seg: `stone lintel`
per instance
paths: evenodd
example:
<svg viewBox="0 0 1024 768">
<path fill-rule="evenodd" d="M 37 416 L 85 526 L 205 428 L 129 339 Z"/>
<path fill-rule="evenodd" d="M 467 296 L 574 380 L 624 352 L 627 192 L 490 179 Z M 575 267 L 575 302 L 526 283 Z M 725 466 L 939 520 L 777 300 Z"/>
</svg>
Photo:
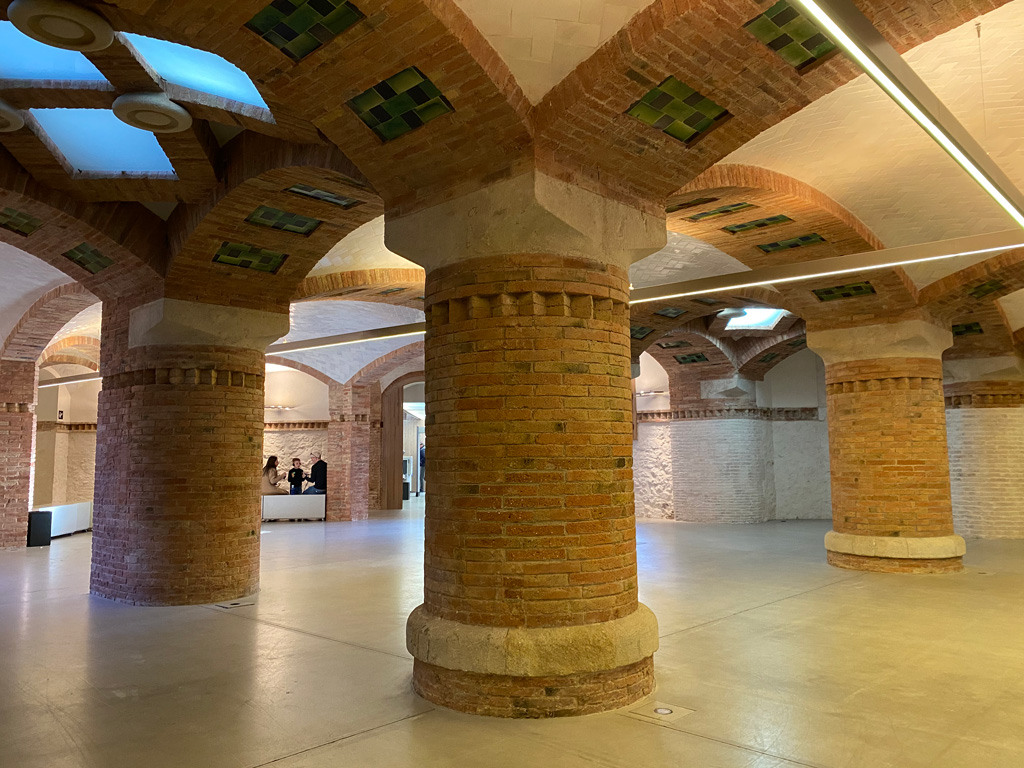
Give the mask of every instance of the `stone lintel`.
<svg viewBox="0 0 1024 768">
<path fill-rule="evenodd" d="M 641 603 L 635 612 L 620 619 L 601 623 L 557 627 L 515 628 L 469 625 L 436 617 L 428 613 L 421 604 L 409 617 L 406 630 L 407 649 L 419 661 L 447 669 L 483 674 L 523 677 L 558 676 L 611 670 L 639 662 L 652 656 L 659 646 L 657 619 L 651 610 Z"/>
</svg>

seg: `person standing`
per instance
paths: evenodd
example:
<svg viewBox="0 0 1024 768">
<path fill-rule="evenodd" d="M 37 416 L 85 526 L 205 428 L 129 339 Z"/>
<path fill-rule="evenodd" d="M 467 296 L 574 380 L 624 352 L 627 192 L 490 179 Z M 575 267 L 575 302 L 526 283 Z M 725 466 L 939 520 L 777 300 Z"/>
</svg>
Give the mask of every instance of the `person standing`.
<svg viewBox="0 0 1024 768">
<path fill-rule="evenodd" d="M 293 458 L 292 463 L 293 467 L 288 471 L 288 480 L 290 488 L 290 495 L 298 495 L 302 493 L 302 486 L 304 479 L 304 473 L 301 466 L 301 460 L 298 458 Z"/>
<path fill-rule="evenodd" d="M 311 494 L 326 494 L 327 490 L 327 463 L 323 461 L 321 452 L 315 451 L 310 453 L 310 458 L 314 461 L 308 474 L 305 479 L 313 484 L 303 492 L 304 495 Z"/>
<path fill-rule="evenodd" d="M 278 470 L 278 457 L 270 455 L 262 471 L 261 488 L 261 495 L 285 495 L 288 493 L 283 489 L 277 486 L 284 477 Z"/>
<path fill-rule="evenodd" d="M 425 442 L 421 441 L 419 448 L 419 474 L 418 478 L 419 492 L 423 492 L 425 488 L 425 480 L 424 476 L 426 459 Z"/>
</svg>

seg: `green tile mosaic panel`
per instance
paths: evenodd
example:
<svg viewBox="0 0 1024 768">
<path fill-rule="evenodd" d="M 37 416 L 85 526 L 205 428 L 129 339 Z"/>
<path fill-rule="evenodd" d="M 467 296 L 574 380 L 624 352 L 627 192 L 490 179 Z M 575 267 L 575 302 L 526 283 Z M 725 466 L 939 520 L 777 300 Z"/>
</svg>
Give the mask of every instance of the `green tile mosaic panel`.
<svg viewBox="0 0 1024 768">
<path fill-rule="evenodd" d="M 686 313 L 685 309 L 673 307 L 667 307 L 656 311 L 654 314 L 660 316 L 674 319 Z"/>
<path fill-rule="evenodd" d="M 390 295 L 407 290 L 402 287 L 394 287 L 385 290 L 379 293 L 379 295 L 384 296 Z"/>
<path fill-rule="evenodd" d="M 859 282 L 857 283 L 843 285 L 820 289 L 815 289 L 812 291 L 819 301 L 824 302 L 843 299 L 863 297 L 877 293 L 869 282 Z"/>
<path fill-rule="evenodd" d="M 223 242 L 213 258 L 213 262 L 250 269 L 271 274 L 275 274 L 289 256 L 285 254 L 264 249 L 251 244 L 227 242 Z"/>
<path fill-rule="evenodd" d="M 767 254 L 818 244 L 825 243 L 825 239 L 816 233 L 812 233 L 807 235 L 775 242 L 756 245 L 758 249 Z"/>
<path fill-rule="evenodd" d="M 813 22 L 784 0 L 781 0 L 770 8 L 744 25 L 748 31 L 782 58 L 785 62 L 799 71 L 804 71 L 812 65 L 823 60 L 836 52 L 838 48 Z"/>
<path fill-rule="evenodd" d="M 102 253 L 97 249 L 85 242 L 62 254 L 62 255 L 77 265 L 94 275 L 114 264 L 114 261 Z"/>
<path fill-rule="evenodd" d="M 729 225 L 721 229 L 731 234 L 736 234 L 748 232 L 769 227 L 775 225 L 793 221 L 790 217 L 783 215 L 778 215 L 750 221 L 738 224 Z"/>
<path fill-rule="evenodd" d="M 680 355 L 675 355 L 674 358 L 679 364 L 690 364 L 702 362 L 707 362 L 708 358 L 702 353 L 690 353 L 692 354 Z"/>
<path fill-rule="evenodd" d="M 976 322 L 970 322 L 972 323 L 956 324 L 952 325 L 952 332 L 954 336 L 980 335 L 985 333 L 980 323 Z"/>
<path fill-rule="evenodd" d="M 994 279 L 981 284 L 967 291 L 968 295 L 976 299 L 980 299 L 991 294 L 1003 289 L 1005 284 L 1002 280 Z"/>
<path fill-rule="evenodd" d="M 352 3 L 347 0 L 275 0 L 249 20 L 245 26 L 273 45 L 294 61 L 299 61 L 332 40 L 364 17 L 363 13 Z"/>
<path fill-rule="evenodd" d="M 699 297 L 691 299 L 696 303 L 706 306 L 715 306 L 724 302 L 720 301 L 712 298 L 706 297 Z"/>
<path fill-rule="evenodd" d="M 760 363 L 770 363 L 780 357 L 779 353 L 767 353 L 757 361 Z"/>
<path fill-rule="evenodd" d="M 787 346 L 795 348 L 807 345 L 806 344 L 806 338 L 800 338 L 794 340 L 787 343 Z"/>
<path fill-rule="evenodd" d="M 643 339 L 655 329 L 649 327 L 635 326 L 630 326 L 630 337 L 633 339 Z"/>
<path fill-rule="evenodd" d="M 670 349 L 688 347 L 692 346 L 692 343 L 687 341 L 672 341 L 668 342 L 661 342 L 657 343 L 657 346 L 662 349 Z"/>
<path fill-rule="evenodd" d="M 363 204 L 363 201 L 350 198 L 304 184 L 296 184 L 285 189 L 284 191 L 309 198 L 337 205 L 347 210 Z"/>
<path fill-rule="evenodd" d="M 650 91 L 628 110 L 627 114 L 687 144 L 693 144 L 710 130 L 731 117 L 727 110 L 672 76 Z"/>
<path fill-rule="evenodd" d="M 320 220 L 302 215 L 288 212 L 268 206 L 259 206 L 246 218 L 247 222 L 287 232 L 308 236 L 314 232 L 322 223 Z"/>
<path fill-rule="evenodd" d="M 757 208 L 756 205 L 745 202 L 740 202 L 723 206 L 688 217 L 688 221 L 699 222 L 709 218 L 726 215 L 740 211 Z"/>
<path fill-rule="evenodd" d="M 671 214 L 679 211 L 717 202 L 719 198 L 711 197 L 704 197 L 693 200 L 668 206 L 665 210 L 666 214 Z"/>
<path fill-rule="evenodd" d="M 454 111 L 453 107 L 436 86 L 417 68 L 411 67 L 394 75 L 350 100 L 348 105 L 364 123 L 368 126 L 385 142 L 395 139 L 436 118 Z"/>
<path fill-rule="evenodd" d="M 21 235 L 26 236 L 30 235 L 41 227 L 43 223 L 41 220 L 11 208 L 5 208 L 0 209 L 0 227 Z"/>
</svg>

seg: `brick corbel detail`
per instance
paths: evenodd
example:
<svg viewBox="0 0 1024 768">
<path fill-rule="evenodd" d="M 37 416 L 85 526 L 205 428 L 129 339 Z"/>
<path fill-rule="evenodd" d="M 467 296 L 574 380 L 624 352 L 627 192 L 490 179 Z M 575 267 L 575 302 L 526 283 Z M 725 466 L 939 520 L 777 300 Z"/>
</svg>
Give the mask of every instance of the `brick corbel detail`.
<svg viewBox="0 0 1024 768">
<path fill-rule="evenodd" d="M 972 381 L 945 385 L 944 389 L 945 397 L 945 405 L 947 409 L 969 408 L 1024 408 L 1024 381 Z"/>
<path fill-rule="evenodd" d="M 37 370 L 35 362 L 0 360 L 0 549 L 21 548 L 27 545 L 27 527 L 34 471 L 35 409 Z"/>
</svg>

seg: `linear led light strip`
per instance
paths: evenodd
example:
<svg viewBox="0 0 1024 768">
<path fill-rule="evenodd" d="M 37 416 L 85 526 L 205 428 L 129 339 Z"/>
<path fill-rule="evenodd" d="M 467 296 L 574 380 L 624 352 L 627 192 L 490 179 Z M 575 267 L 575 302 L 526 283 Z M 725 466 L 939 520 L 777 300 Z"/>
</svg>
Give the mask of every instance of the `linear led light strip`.
<svg viewBox="0 0 1024 768">
<path fill-rule="evenodd" d="M 1024 234 L 1017 229 L 993 234 L 960 238 L 937 242 L 827 258 L 809 262 L 782 265 L 636 290 L 629 304 L 633 305 L 760 286 L 769 286 L 836 275 L 854 273 L 965 256 L 1001 252 L 1024 246 Z"/>
<path fill-rule="evenodd" d="M 1024 212 L 993 180 L 993 176 L 1000 179 L 1007 189 L 1016 191 L 1013 185 L 934 95 L 877 30 L 848 0 L 825 0 L 820 4 L 814 0 L 794 0 L 888 95 L 944 149 L 1020 226 L 1024 227 Z M 946 130 L 941 124 L 942 120 L 928 114 L 921 104 L 925 99 L 933 101 L 937 111 L 945 111 Z M 879 65 L 880 60 L 888 69 L 903 70 L 894 78 Z M 954 132 L 963 133 L 960 142 L 951 136 L 948 128 L 954 127 Z M 963 148 L 964 143 L 977 154 L 978 162 Z M 853 36 L 861 37 L 866 45 L 861 45 Z M 991 166 L 988 170 L 981 168 L 982 163 Z M 918 92 L 918 99 L 913 96 L 914 87 Z"/>
</svg>

